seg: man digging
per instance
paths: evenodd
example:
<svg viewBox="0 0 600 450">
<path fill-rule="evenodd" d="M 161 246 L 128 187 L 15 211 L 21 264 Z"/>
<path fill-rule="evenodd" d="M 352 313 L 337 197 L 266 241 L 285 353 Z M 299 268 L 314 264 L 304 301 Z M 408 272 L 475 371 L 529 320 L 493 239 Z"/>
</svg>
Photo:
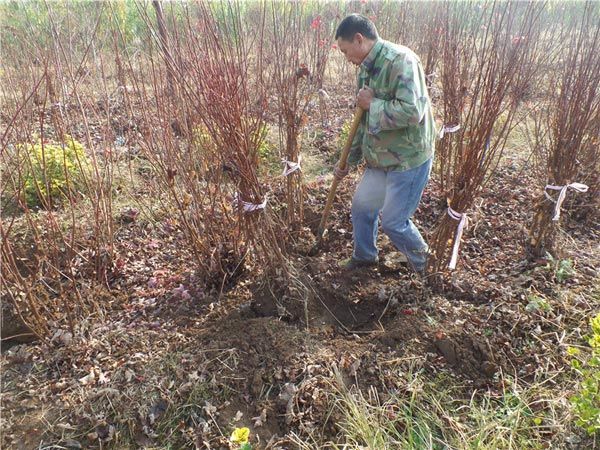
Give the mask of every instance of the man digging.
<svg viewBox="0 0 600 450">
<path fill-rule="evenodd" d="M 348 61 L 359 66 L 357 106 L 365 110 L 365 114 L 353 140 L 347 164 L 354 166 L 364 159 L 367 167 L 353 197 L 351 213 L 354 239 L 353 255 L 340 263 L 341 268 L 352 269 L 378 264 L 378 252 L 376 244 L 380 211 L 383 230 L 417 273 L 423 273 L 427 264 L 428 247 L 420 233 L 411 220 L 430 176 L 436 131 L 424 73 L 419 57 L 409 48 L 380 39 L 374 23 L 362 15 L 352 14 L 341 21 L 336 32 L 337 45 Z M 342 170 L 336 165 L 333 176 L 340 180 L 347 175 L 348 169 Z"/>
</svg>

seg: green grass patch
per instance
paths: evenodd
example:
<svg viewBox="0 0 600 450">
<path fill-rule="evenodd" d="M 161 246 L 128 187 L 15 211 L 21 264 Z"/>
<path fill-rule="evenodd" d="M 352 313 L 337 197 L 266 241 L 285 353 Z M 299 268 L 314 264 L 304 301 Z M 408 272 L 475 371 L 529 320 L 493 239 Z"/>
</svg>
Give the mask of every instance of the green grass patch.
<svg viewBox="0 0 600 450">
<path fill-rule="evenodd" d="M 541 449 L 551 436 L 563 427 L 559 420 L 563 415 L 556 412 L 559 406 L 554 397 L 542 383 L 520 387 L 515 381 L 508 378 L 503 380 L 504 389 L 498 393 L 487 391 L 474 391 L 470 398 L 465 398 L 458 390 L 457 381 L 442 375 L 430 381 L 422 371 L 406 374 L 403 380 L 398 380 L 398 390 L 383 395 L 371 387 L 366 393 L 343 385 L 340 376 L 332 388 L 332 414 L 338 418 L 339 440 L 330 447 L 338 449 L 376 448 L 381 450 L 402 448 L 411 449 Z"/>
</svg>

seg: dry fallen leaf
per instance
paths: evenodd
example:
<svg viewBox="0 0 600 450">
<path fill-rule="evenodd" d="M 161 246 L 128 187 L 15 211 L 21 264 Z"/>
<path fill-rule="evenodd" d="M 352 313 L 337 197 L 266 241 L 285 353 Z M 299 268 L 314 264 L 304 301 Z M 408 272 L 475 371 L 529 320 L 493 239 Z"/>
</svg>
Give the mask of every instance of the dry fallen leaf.
<svg viewBox="0 0 600 450">
<path fill-rule="evenodd" d="M 266 408 L 264 408 L 259 416 L 255 417 L 252 418 L 253 423 L 254 427 L 261 427 L 266 421 L 267 416 L 267 412 Z"/>
<path fill-rule="evenodd" d="M 206 401 L 204 406 L 203 409 L 207 415 L 212 416 L 217 410 L 217 408 L 212 405 L 209 401 Z"/>
<path fill-rule="evenodd" d="M 101 371 L 99 371 L 98 380 L 98 384 L 104 385 L 102 384 L 107 384 L 109 381 L 108 377 Z"/>
<path fill-rule="evenodd" d="M 125 374 L 125 378 L 127 382 L 130 382 L 135 376 L 135 372 L 130 369 L 126 369 Z"/>
<path fill-rule="evenodd" d="M 83 377 L 78 380 L 80 384 L 85 385 L 91 384 L 96 381 L 95 380 L 96 378 L 94 368 L 91 368 L 89 374 Z"/>
</svg>

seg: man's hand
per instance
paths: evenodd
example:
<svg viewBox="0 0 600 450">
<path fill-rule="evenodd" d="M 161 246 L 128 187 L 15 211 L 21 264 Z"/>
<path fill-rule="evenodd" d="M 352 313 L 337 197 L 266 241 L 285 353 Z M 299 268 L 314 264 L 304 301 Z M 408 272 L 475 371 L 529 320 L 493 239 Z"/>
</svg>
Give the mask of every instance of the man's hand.
<svg viewBox="0 0 600 450">
<path fill-rule="evenodd" d="M 334 177 L 334 178 L 340 181 L 349 173 L 349 170 L 348 166 L 343 170 L 339 168 L 339 162 L 335 165 L 333 173 Z"/>
<path fill-rule="evenodd" d="M 374 98 L 374 90 L 369 87 L 362 87 L 359 91 L 357 98 L 357 106 L 368 112 L 372 99 Z"/>
</svg>

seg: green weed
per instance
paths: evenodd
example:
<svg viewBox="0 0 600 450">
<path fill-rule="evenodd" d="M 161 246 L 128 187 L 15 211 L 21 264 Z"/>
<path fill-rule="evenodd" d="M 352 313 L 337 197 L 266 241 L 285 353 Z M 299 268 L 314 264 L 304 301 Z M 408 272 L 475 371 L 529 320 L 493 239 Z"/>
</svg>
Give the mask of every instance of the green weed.
<svg viewBox="0 0 600 450">
<path fill-rule="evenodd" d="M 547 299 L 539 295 L 532 294 L 527 297 L 528 303 L 525 308 L 526 311 L 530 313 L 535 312 L 549 312 L 553 310 Z"/>
<path fill-rule="evenodd" d="M 553 274 L 554 279 L 559 283 L 563 283 L 571 278 L 575 275 L 575 270 L 573 265 L 573 261 L 569 259 L 560 259 L 554 258 L 551 254 L 547 253 L 546 255 L 547 263 L 545 267 L 546 270 Z"/>
<path fill-rule="evenodd" d="M 569 347 L 568 352 L 573 358 L 571 361 L 572 368 L 581 376 L 581 382 L 577 394 L 570 398 L 570 402 L 574 410 L 576 417 L 576 424 L 586 430 L 589 435 L 597 434 L 600 430 L 600 313 L 590 320 L 591 331 L 591 335 L 587 340 L 591 350 L 590 354 L 584 357 L 581 351 L 575 348 Z"/>
</svg>

